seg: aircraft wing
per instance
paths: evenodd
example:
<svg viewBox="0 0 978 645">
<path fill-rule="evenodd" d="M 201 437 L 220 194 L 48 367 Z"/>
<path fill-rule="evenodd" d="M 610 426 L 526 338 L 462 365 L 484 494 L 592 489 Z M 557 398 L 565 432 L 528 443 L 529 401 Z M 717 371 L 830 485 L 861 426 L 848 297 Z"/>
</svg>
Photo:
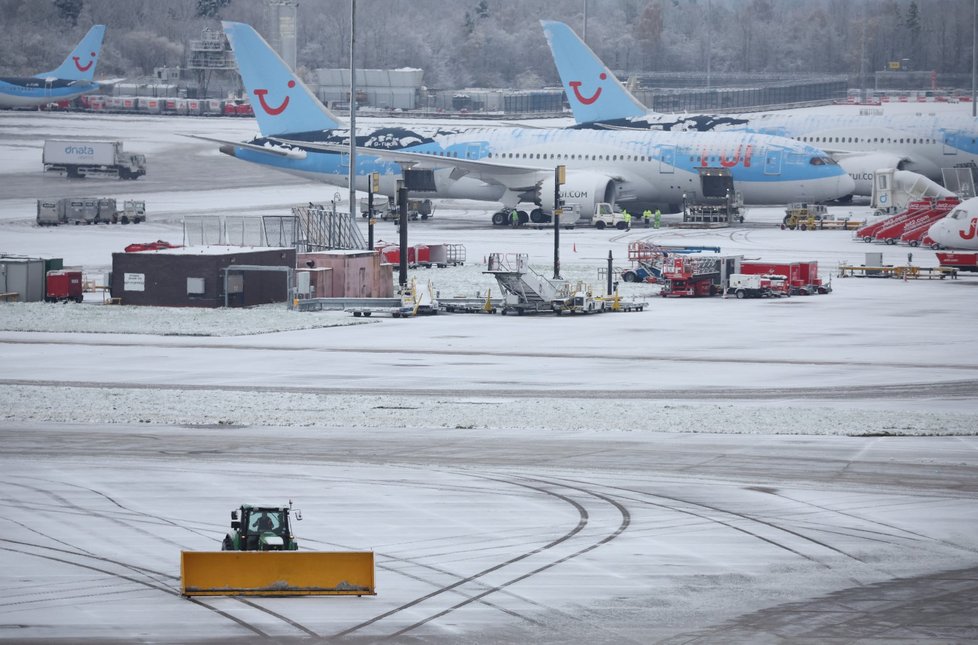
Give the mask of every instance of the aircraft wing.
<svg viewBox="0 0 978 645">
<path fill-rule="evenodd" d="M 300 159 L 305 158 L 306 154 L 304 150 L 290 150 L 248 143 L 231 141 L 198 135 L 190 134 L 184 134 L 183 136 L 219 144 L 226 146 L 231 146 L 244 148 L 258 152 L 276 155 L 278 156 L 296 158 Z"/>
<path fill-rule="evenodd" d="M 536 167 L 497 163 L 489 161 L 436 156 L 428 154 L 364 147 L 357 147 L 357 154 L 382 158 L 389 161 L 424 168 L 453 168 L 452 178 L 457 179 L 468 175 L 490 184 L 502 185 L 511 190 L 525 190 L 536 187 L 540 182 L 553 175 L 553 171 Z M 284 144 L 342 154 L 349 151 L 349 145 L 314 143 L 277 137 L 270 137 Z"/>
<path fill-rule="evenodd" d="M 116 78 L 101 80 L 97 80 L 93 82 L 100 86 L 112 86 L 125 80 L 125 77 L 120 77 Z"/>
</svg>

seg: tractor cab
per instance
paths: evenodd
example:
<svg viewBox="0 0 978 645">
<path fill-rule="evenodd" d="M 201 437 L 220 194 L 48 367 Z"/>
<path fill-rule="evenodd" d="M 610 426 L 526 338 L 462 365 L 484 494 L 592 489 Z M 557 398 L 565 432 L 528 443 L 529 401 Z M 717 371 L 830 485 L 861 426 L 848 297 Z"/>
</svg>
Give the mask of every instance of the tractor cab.
<svg viewBox="0 0 978 645">
<path fill-rule="evenodd" d="M 297 550 L 298 546 L 291 529 L 290 516 L 294 513 L 296 519 L 301 519 L 301 510 L 292 509 L 291 503 L 286 507 L 278 507 L 243 505 L 231 512 L 231 530 L 226 536 L 222 545 L 222 550 L 248 551 Z"/>
</svg>

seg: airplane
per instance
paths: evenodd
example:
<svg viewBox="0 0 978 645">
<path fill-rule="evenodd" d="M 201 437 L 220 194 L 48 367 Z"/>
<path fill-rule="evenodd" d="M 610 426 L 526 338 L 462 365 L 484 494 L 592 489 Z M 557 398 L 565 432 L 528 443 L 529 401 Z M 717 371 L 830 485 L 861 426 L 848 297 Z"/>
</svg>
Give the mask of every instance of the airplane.
<svg viewBox="0 0 978 645">
<path fill-rule="evenodd" d="M 502 202 L 505 208 L 491 216 L 495 225 L 507 224 L 519 203 L 532 203 L 528 210 L 517 210 L 520 221 L 546 222 L 554 205 L 555 166 L 566 165 L 566 182 L 560 197 L 567 203 L 576 204 L 583 218 L 594 214 L 598 202 L 617 203 L 635 211 L 647 204 L 678 204 L 701 191 L 701 166 L 728 168 L 736 189 L 747 204 L 781 204 L 799 200 L 824 201 L 850 193 L 854 184 L 842 169 L 817 148 L 796 141 L 754 133 L 695 133 L 592 131 L 557 128 L 461 127 L 410 128 L 393 126 L 357 130 L 356 188 L 366 192 L 370 173 L 380 173 L 380 193 L 393 197 L 404 164 L 433 171 L 436 197 Z M 245 89 L 252 101 L 261 136 L 244 143 L 196 137 L 221 144 L 221 153 L 337 186 L 348 186 L 350 131 L 332 114 L 251 26 L 239 22 L 222 23 L 233 50 Z"/>
<path fill-rule="evenodd" d="M 0 77 L 0 108 L 20 108 L 44 105 L 52 102 L 68 100 L 99 89 L 102 84 L 93 80 L 105 30 L 105 25 L 94 25 L 63 62 L 60 66 L 53 70 L 30 77 Z"/>
<path fill-rule="evenodd" d="M 978 162 L 978 120 L 968 116 L 878 115 L 855 114 L 847 107 L 844 112 L 828 113 L 784 111 L 737 114 L 665 114 L 651 111 L 633 96 L 570 27 L 561 22 L 541 20 L 542 25 L 575 120 L 579 127 L 602 127 L 614 129 L 653 129 L 671 131 L 751 131 L 786 137 L 814 145 L 828 152 L 856 181 L 855 194 L 871 196 L 876 169 L 887 168 L 915 172 L 937 182 L 942 181 L 942 168 Z"/>
<path fill-rule="evenodd" d="M 978 250 L 978 198 L 972 198 L 957 205 L 948 215 L 934 223 L 928 230 L 928 235 L 932 240 L 943 248 L 966 250 Z"/>
</svg>

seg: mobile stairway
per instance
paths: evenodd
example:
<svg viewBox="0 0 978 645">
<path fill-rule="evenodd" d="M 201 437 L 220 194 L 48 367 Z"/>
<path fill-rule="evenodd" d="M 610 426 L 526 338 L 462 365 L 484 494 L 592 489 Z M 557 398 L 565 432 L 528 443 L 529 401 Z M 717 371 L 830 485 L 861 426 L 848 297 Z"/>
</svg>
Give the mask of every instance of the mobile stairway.
<svg viewBox="0 0 978 645">
<path fill-rule="evenodd" d="M 934 244 L 933 240 L 926 235 L 933 224 L 947 216 L 950 211 L 960 202 L 954 198 L 939 200 L 929 217 L 923 218 L 918 222 L 908 222 L 899 240 L 903 244 L 908 244 L 909 246 L 916 247 L 921 245 L 930 246 Z"/>
<path fill-rule="evenodd" d="M 957 198 L 946 198 L 938 200 L 929 200 L 918 202 L 926 205 L 919 209 L 912 215 L 883 227 L 875 232 L 874 241 L 883 242 L 889 245 L 896 245 L 904 234 L 922 227 L 929 228 L 931 224 L 944 217 L 959 202 Z"/>
<path fill-rule="evenodd" d="M 528 254 L 511 254 L 493 253 L 489 255 L 486 273 L 495 277 L 504 295 L 501 310 L 502 315 L 513 311 L 518 314 L 553 312 L 553 301 L 566 298 L 570 295 L 568 282 L 560 279 L 548 279 L 528 266 Z"/>
<path fill-rule="evenodd" d="M 856 230 L 855 237 L 866 242 L 880 241 L 890 244 L 896 244 L 900 237 L 911 228 L 933 218 L 932 222 L 944 216 L 959 200 L 954 197 L 938 199 L 927 199 L 910 202 L 905 210 L 892 216 L 876 222 L 871 223 Z"/>
</svg>

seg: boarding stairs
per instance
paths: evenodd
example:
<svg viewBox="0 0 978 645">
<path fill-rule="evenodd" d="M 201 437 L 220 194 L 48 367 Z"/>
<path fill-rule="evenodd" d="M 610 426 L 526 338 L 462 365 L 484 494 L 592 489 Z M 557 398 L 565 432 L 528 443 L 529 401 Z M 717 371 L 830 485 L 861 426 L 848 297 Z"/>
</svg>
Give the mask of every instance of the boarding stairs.
<svg viewBox="0 0 978 645">
<path fill-rule="evenodd" d="M 905 210 L 886 218 L 866 225 L 856 230 L 854 236 L 868 243 L 873 241 L 881 230 L 894 226 L 923 213 L 930 209 L 932 205 L 930 200 L 921 200 L 919 201 L 910 202 Z"/>
<path fill-rule="evenodd" d="M 556 279 L 549 279 L 529 267 L 527 254 L 511 254 L 491 253 L 488 259 L 487 270 L 483 272 L 494 276 L 504 294 L 504 311 L 511 310 L 518 313 L 552 311 L 554 300 L 565 298 L 570 294 L 567 281 Z"/>
<path fill-rule="evenodd" d="M 874 241 L 881 242 L 891 245 L 897 244 L 904 234 L 919 227 L 929 228 L 931 224 L 944 217 L 959 202 L 957 198 L 947 198 L 938 200 L 924 200 L 916 203 L 922 206 L 909 215 L 880 228 L 873 236 Z"/>
<path fill-rule="evenodd" d="M 928 217 L 922 217 L 918 223 L 908 222 L 899 240 L 902 244 L 907 244 L 911 246 L 929 245 L 934 242 L 927 235 L 928 231 L 934 223 L 943 218 L 959 203 L 957 199 L 953 199 L 940 200 Z"/>
</svg>

